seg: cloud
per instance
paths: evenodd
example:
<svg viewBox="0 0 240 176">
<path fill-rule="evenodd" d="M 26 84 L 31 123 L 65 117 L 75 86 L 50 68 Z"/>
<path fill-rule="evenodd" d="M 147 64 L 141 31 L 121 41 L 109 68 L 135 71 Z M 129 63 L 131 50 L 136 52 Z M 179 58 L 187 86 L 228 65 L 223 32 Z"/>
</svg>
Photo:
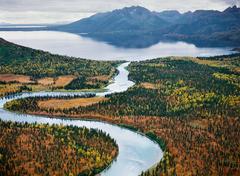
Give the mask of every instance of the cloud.
<svg viewBox="0 0 240 176">
<path fill-rule="evenodd" d="M 127 6 L 138 5 L 143 6 L 151 10 L 157 11 L 168 10 L 178 10 L 182 12 L 191 11 L 199 9 L 208 9 L 223 10 L 229 6 L 236 5 L 240 5 L 240 0 L 184 0 L 184 4 L 182 0 L 130 0 L 106 0 L 102 1 L 98 0 L 73 0 L 69 1 L 63 0 L 0 0 L 0 22 L 25 23 L 40 23 L 40 21 L 46 23 L 50 23 L 60 21 L 73 21 L 77 19 L 83 18 L 95 13 L 109 11 L 114 9 L 121 8 Z"/>
<path fill-rule="evenodd" d="M 240 1 L 238 0 L 220 0 L 221 1 L 230 6 L 231 6 L 235 5 L 240 6 Z M 219 1 L 219 0 L 215 0 L 216 2 Z"/>
</svg>

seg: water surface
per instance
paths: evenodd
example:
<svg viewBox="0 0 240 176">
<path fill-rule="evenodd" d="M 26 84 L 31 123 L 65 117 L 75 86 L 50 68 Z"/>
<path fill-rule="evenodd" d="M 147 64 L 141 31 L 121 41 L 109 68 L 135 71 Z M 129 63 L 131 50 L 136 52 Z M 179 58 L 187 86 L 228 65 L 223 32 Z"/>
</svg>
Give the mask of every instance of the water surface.
<svg viewBox="0 0 240 176">
<path fill-rule="evenodd" d="M 58 124 L 69 125 L 73 125 L 81 127 L 93 128 L 101 130 L 107 133 L 116 140 L 119 148 L 119 154 L 116 161 L 107 169 L 100 174 L 106 176 L 136 176 L 140 174 L 158 162 L 163 157 L 163 152 L 157 144 L 146 137 L 142 135 L 132 131 L 107 123 L 94 121 L 78 120 L 59 118 L 50 118 L 46 116 L 24 115 L 7 111 L 2 108 L 5 103 L 14 99 L 30 97 L 48 96 L 52 96 L 52 97 L 60 95 L 62 96 L 75 95 L 82 95 L 87 93 L 85 92 L 37 92 L 33 93 L 22 93 L 14 96 L 10 96 L 2 99 L 0 99 L 0 119 L 8 121 L 25 122 L 32 123 L 36 122 L 39 123 Z M 106 88 L 105 92 L 101 93 L 97 93 L 98 96 L 102 96 L 110 93 L 121 92 L 125 91 L 134 84 L 133 82 L 128 80 L 128 71 L 124 68 L 130 63 L 124 63 L 118 67 L 119 73 L 114 79 L 112 83 L 108 86 Z"/>
<path fill-rule="evenodd" d="M 170 43 L 164 42 L 160 42 L 149 47 L 145 48 L 139 48 L 135 49 L 131 48 L 124 48 L 116 47 L 110 44 L 103 42 L 97 41 L 71 33 L 51 31 L 5 31 L 0 31 L 0 37 L 12 42 L 25 46 L 33 48 L 51 52 L 51 53 L 65 55 L 84 58 L 90 59 L 103 60 L 113 60 L 122 59 L 131 61 L 136 60 L 143 60 L 167 56 L 211 56 L 229 54 L 233 52 L 228 48 L 199 48 L 192 44 L 187 43 L 183 42 L 174 42 Z"/>
</svg>

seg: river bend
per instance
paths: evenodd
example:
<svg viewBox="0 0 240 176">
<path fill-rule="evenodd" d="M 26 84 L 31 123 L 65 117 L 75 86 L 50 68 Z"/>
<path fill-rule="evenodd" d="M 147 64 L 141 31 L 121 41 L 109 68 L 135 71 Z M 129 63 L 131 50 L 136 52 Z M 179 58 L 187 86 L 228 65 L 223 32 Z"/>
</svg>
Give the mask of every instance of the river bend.
<svg viewBox="0 0 240 176">
<path fill-rule="evenodd" d="M 87 92 L 37 92 L 35 93 L 22 93 L 12 97 L 7 97 L 0 99 L 0 119 L 7 121 L 35 123 L 61 124 L 66 125 L 74 125 L 80 127 L 84 127 L 98 129 L 110 134 L 111 137 L 115 139 L 118 145 L 119 149 L 119 154 L 116 159 L 109 168 L 105 169 L 100 175 L 107 176 L 136 176 L 140 174 L 158 162 L 163 157 L 163 153 L 159 146 L 154 142 L 149 139 L 143 135 L 118 126 L 103 122 L 95 121 L 80 120 L 78 119 L 50 118 L 46 116 L 28 115 L 10 112 L 2 108 L 5 103 L 14 99 L 30 97 L 41 96 L 52 96 L 52 97 L 60 95 L 62 96 L 67 95 L 81 95 Z M 126 69 L 129 63 L 124 63 L 117 68 L 119 73 L 112 81 L 112 83 L 107 86 L 105 91 L 103 92 L 96 93 L 97 96 L 102 96 L 113 93 L 126 91 L 130 87 L 134 85 L 133 81 L 128 80 L 128 75 L 129 73 Z"/>
</svg>

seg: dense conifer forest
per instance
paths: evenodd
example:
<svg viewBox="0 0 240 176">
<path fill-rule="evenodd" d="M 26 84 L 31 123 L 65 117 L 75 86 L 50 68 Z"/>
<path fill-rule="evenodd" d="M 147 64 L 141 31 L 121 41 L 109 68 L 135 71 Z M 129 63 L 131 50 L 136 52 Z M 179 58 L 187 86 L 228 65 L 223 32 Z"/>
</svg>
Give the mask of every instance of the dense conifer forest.
<svg viewBox="0 0 240 176">
<path fill-rule="evenodd" d="M 50 108 L 40 108 L 38 105 L 39 97 L 31 98 L 24 100 L 16 100 L 8 104 L 7 108 L 11 110 L 22 111 L 29 113 L 59 115 L 63 115 L 78 118 L 82 117 L 87 118 L 99 119 L 126 126 L 134 130 L 138 130 L 160 141 L 165 152 L 164 158 L 157 166 L 142 174 L 143 176 L 165 175 L 239 175 L 240 171 L 240 160 L 239 151 L 240 141 L 238 137 L 240 134 L 240 123 L 239 119 L 240 109 L 240 56 L 238 55 L 204 58 L 176 57 L 162 58 L 138 62 L 132 62 L 127 69 L 130 71 L 130 79 L 137 83 L 126 92 L 109 95 L 107 100 L 86 107 L 80 106 L 80 107 L 60 109 Z M 34 106 L 27 106 L 30 104 Z"/>
<path fill-rule="evenodd" d="M 92 89 L 101 88 L 107 85 L 109 81 L 117 72 L 116 67 L 123 61 L 102 61 L 90 60 L 65 56 L 56 55 L 46 52 L 25 47 L 14 44 L 6 41 L 0 38 L 0 97 L 9 94 L 7 93 L 20 92 L 24 90 L 20 88 L 25 85 L 28 89 L 28 91 L 32 90 L 36 91 L 45 90 L 66 89 L 70 90 L 83 89 Z M 9 83 L 9 91 L 5 85 Z"/>
<path fill-rule="evenodd" d="M 137 62 L 131 63 L 129 67 L 130 73 L 130 79 L 136 82 L 136 86 L 123 93 L 110 95 L 108 96 L 109 100 L 91 106 L 68 109 L 69 113 L 74 112 L 79 114 L 91 112 L 93 111 L 102 115 L 125 116 L 162 116 L 182 118 L 191 118 L 198 117 L 205 118 L 215 116 L 225 116 L 238 117 L 240 113 L 240 71 L 238 70 L 239 56 L 223 58 L 217 59 L 218 65 L 212 65 L 216 63 L 216 58 L 212 58 L 201 60 L 197 59 L 179 58 L 165 58 L 152 60 L 141 62 Z"/>
<path fill-rule="evenodd" d="M 0 120 L 0 175 L 10 176 L 15 175 L 73 175 L 86 176 L 95 175 L 105 168 L 114 160 L 118 153 L 118 148 L 116 142 L 112 139 L 104 132 L 91 129 L 75 127 L 76 126 L 65 126 L 41 124 L 31 124 L 23 123 L 5 122 Z"/>
<path fill-rule="evenodd" d="M 56 55 L 46 52 L 25 47 L 13 44 L 6 41 L 0 38 L 0 74 L 6 73 L 10 73 L 26 75 L 31 76 L 34 78 L 51 77 L 56 77 L 62 75 L 72 75 L 88 77 L 94 76 L 105 75 L 109 75 L 113 67 L 122 62 L 118 61 L 112 61 L 114 62 L 106 61 L 97 61 L 84 59 L 76 58 L 65 56 Z"/>
</svg>

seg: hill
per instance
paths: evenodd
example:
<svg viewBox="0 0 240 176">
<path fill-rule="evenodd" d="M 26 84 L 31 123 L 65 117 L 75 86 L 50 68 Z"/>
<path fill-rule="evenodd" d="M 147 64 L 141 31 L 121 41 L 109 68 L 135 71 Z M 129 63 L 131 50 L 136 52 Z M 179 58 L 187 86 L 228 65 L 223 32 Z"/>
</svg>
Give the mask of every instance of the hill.
<svg viewBox="0 0 240 176">
<path fill-rule="evenodd" d="M 6 95 L 10 92 L 16 92 L 24 90 L 31 90 L 35 91 L 46 90 L 61 89 L 68 87 L 68 89 L 72 89 L 73 86 L 68 86 L 69 85 L 74 85 L 74 89 L 94 89 L 103 87 L 107 85 L 109 80 L 113 77 L 117 70 L 116 69 L 117 65 L 122 61 L 102 61 L 90 60 L 65 56 L 55 55 L 50 53 L 21 46 L 11 43 L 0 38 L 0 96 Z"/>
</svg>

